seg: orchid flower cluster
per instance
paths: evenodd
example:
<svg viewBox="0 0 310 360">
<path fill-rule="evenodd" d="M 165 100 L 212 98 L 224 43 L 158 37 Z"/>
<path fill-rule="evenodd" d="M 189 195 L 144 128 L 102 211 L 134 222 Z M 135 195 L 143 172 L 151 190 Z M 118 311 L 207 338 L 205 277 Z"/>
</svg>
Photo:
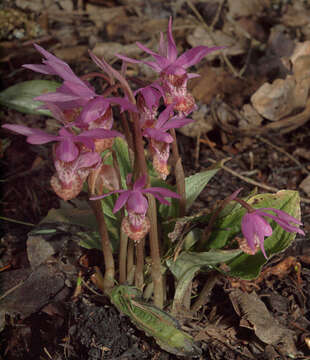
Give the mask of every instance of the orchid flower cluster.
<svg viewBox="0 0 310 360">
<path fill-rule="evenodd" d="M 119 194 L 112 212 L 117 212 L 125 206 L 126 212 L 122 222 L 122 231 L 138 244 L 148 233 L 151 225 L 147 214 L 149 203 L 146 195 L 151 194 L 161 203 L 169 205 L 166 197 L 181 199 L 185 194 L 178 194 L 166 188 L 151 187 L 145 164 L 136 158 L 144 157 L 143 141 L 148 144 L 149 155 L 152 159 L 153 167 L 159 178 L 165 181 L 169 173 L 168 161 L 170 154 L 170 144 L 176 141 L 172 131 L 193 121 L 189 116 L 197 107 L 194 99 L 187 87 L 188 80 L 200 75 L 188 72 L 188 68 L 196 64 L 211 52 L 222 49 L 215 47 L 198 46 L 187 51 L 179 56 L 172 32 L 172 21 L 170 17 L 166 39 L 161 33 L 157 53 L 137 42 L 138 47 L 153 57 L 154 61 L 133 59 L 117 53 L 118 58 L 122 60 L 124 70 L 127 63 L 142 63 L 150 67 L 158 74 L 158 78 L 152 83 L 133 92 L 123 74 L 116 71 L 102 59 L 91 53 L 91 58 L 107 75 L 106 79 L 112 90 L 99 95 L 88 81 L 82 79 L 75 75 L 70 66 L 38 45 L 34 45 L 44 58 L 42 64 L 28 64 L 23 67 L 43 74 L 56 75 L 64 81 L 55 92 L 41 95 L 34 99 L 43 102 L 43 107 L 50 110 L 54 118 L 58 120 L 60 127 L 58 135 L 49 134 L 39 129 L 35 129 L 20 125 L 5 124 L 3 127 L 19 134 L 25 135 L 29 144 L 42 144 L 54 142 L 53 149 L 55 172 L 51 179 L 51 185 L 56 194 L 64 200 L 74 199 L 81 192 L 85 181 L 95 183 L 90 195 L 92 202 L 114 194 Z M 245 252 L 255 254 L 260 246 L 265 258 L 264 237 L 272 235 L 272 228 L 265 218 L 267 217 L 277 222 L 285 231 L 304 234 L 302 230 L 291 224 L 302 225 L 295 218 L 278 209 L 266 208 L 267 209 L 249 210 L 243 218 L 241 226 L 245 241 L 241 246 Z M 103 152 L 112 148 L 115 137 L 125 137 L 135 156 L 133 174 L 127 175 L 127 189 L 121 187 L 115 166 L 104 164 Z M 124 134 L 114 129 L 113 106 L 119 106 L 121 114 L 127 122 L 128 131 Z M 114 91 L 115 97 L 104 96 Z M 115 86 L 114 79 L 119 80 L 119 87 Z M 118 89 L 123 89 L 123 98 L 119 94 Z M 112 176 L 116 179 L 109 182 L 107 179 Z M 276 216 L 267 212 L 272 211 Z M 162 104 L 164 109 L 160 111 Z"/>
</svg>

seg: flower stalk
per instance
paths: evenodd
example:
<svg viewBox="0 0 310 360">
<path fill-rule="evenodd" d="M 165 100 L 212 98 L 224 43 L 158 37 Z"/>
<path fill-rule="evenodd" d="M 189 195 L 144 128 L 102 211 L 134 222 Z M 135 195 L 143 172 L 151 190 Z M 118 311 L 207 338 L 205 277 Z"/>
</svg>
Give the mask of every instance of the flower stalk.
<svg viewBox="0 0 310 360">
<path fill-rule="evenodd" d="M 178 146 L 177 141 L 175 130 L 173 127 L 171 130 L 170 128 L 170 133 L 174 140 L 172 144 L 172 151 L 174 163 L 174 168 L 177 188 L 177 192 L 181 197 L 179 201 L 179 212 L 178 216 L 181 217 L 185 216 L 186 210 L 186 196 L 185 179 L 184 170 L 182 164 L 182 160 L 179 154 Z"/>
<path fill-rule="evenodd" d="M 103 282 L 103 286 L 105 291 L 109 292 L 110 289 L 113 288 L 115 281 L 115 265 L 113 256 L 112 247 L 109 238 L 104 216 L 102 209 L 100 200 L 96 200 L 94 201 L 90 201 L 90 204 L 93 210 L 96 217 L 99 229 L 99 233 L 101 237 L 101 242 L 103 254 L 104 255 L 105 271 Z"/>
</svg>

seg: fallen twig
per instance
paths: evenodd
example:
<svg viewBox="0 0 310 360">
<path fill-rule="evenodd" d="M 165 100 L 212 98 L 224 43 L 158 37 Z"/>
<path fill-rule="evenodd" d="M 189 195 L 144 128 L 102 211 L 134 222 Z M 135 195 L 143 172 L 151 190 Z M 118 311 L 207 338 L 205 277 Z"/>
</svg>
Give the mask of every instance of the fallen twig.
<svg viewBox="0 0 310 360">
<path fill-rule="evenodd" d="M 226 171 L 235 176 L 248 183 L 263 189 L 273 192 L 277 192 L 281 190 L 281 189 L 267 185 L 264 184 L 239 174 L 239 173 L 231 169 L 222 163 L 221 164 L 221 168 Z M 305 203 L 309 203 L 310 205 L 310 199 L 308 198 L 300 197 L 300 201 Z M 213 163 L 217 163 L 218 162 L 210 158 L 208 158 L 209 161 Z M 232 158 L 226 158 L 225 161 L 227 161 L 231 159 Z"/>
</svg>

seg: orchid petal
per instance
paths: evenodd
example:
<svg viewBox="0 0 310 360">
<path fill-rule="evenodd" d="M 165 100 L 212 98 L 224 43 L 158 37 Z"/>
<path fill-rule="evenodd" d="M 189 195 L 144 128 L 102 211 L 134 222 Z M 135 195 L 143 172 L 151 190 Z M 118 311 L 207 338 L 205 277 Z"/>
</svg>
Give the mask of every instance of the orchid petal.
<svg viewBox="0 0 310 360">
<path fill-rule="evenodd" d="M 180 199 L 180 195 L 176 193 L 175 192 L 165 188 L 157 187 L 150 187 L 152 188 L 147 188 L 142 191 L 144 192 L 148 192 L 154 195 L 154 197 L 156 193 L 157 194 L 163 197 L 168 197 Z"/>
<path fill-rule="evenodd" d="M 174 128 L 179 128 L 184 126 L 190 123 L 194 122 L 194 120 L 189 118 L 183 118 L 175 117 L 171 119 L 165 124 L 165 125 L 161 127 L 162 130 L 166 130 Z"/>
<path fill-rule="evenodd" d="M 145 52 L 155 57 L 155 56 L 158 57 L 162 57 L 159 55 L 155 52 L 150 49 L 142 44 L 143 43 L 137 42 L 136 41 L 136 45 Z"/>
<path fill-rule="evenodd" d="M 77 100 L 79 99 L 79 96 L 72 94 L 68 94 L 57 91 L 58 92 L 53 92 L 41 95 L 34 98 L 34 100 L 53 103 L 58 102 L 60 103 L 65 102 Z"/>
<path fill-rule="evenodd" d="M 151 193 L 149 190 L 148 193 L 150 193 L 161 203 L 169 206 L 170 204 L 171 203 L 159 194 L 157 192 Z"/>
<path fill-rule="evenodd" d="M 58 106 L 54 103 L 45 103 L 45 108 L 49 109 L 51 112 L 54 118 L 58 120 L 64 124 L 67 122 L 65 116 L 63 112 L 60 108 L 59 106 Z"/>
<path fill-rule="evenodd" d="M 87 148 L 93 151 L 95 150 L 95 148 L 94 139 L 89 137 L 85 137 L 81 135 L 78 135 L 75 140 L 76 143 L 77 141 L 81 143 Z"/>
<path fill-rule="evenodd" d="M 112 98 L 106 98 L 105 100 L 113 104 L 117 104 L 121 106 L 121 111 L 128 110 L 134 112 L 138 112 L 138 111 L 135 105 L 130 102 L 126 99 L 118 97 L 114 97 Z"/>
<path fill-rule="evenodd" d="M 56 75 L 55 71 L 48 65 L 38 64 L 25 64 L 21 66 L 24 68 L 26 68 L 31 70 L 37 72 L 48 75 Z"/>
<path fill-rule="evenodd" d="M 165 57 L 163 56 L 167 56 L 167 51 L 166 44 L 165 42 L 163 33 L 161 31 L 160 35 L 159 46 L 158 51 L 159 49 L 159 55 Z"/>
<path fill-rule="evenodd" d="M 156 127 L 157 129 L 162 127 L 169 119 L 172 112 L 173 112 L 174 104 L 169 104 L 164 111 L 160 114 L 158 119 L 156 123 Z"/>
<path fill-rule="evenodd" d="M 168 144 L 173 142 L 173 137 L 169 134 L 165 132 L 158 129 L 152 128 L 148 128 L 144 130 L 143 135 L 143 136 L 152 138 L 156 140 L 157 141 L 168 143 Z"/>
<path fill-rule="evenodd" d="M 177 58 L 177 49 L 172 33 L 172 16 L 171 18 L 170 16 L 168 25 L 167 42 L 168 40 L 167 49 L 167 57 L 170 63 L 174 62 Z"/>
<path fill-rule="evenodd" d="M 254 225 L 252 219 L 251 214 L 248 213 L 244 215 L 241 222 L 241 226 L 242 232 L 246 240 L 248 245 L 251 249 L 254 253 L 256 249 L 255 244 L 255 237 L 254 239 L 255 234 Z"/>
<path fill-rule="evenodd" d="M 284 221 L 288 222 L 292 222 L 299 225 L 302 225 L 302 222 L 297 219 L 296 218 L 281 210 L 273 208 L 260 208 L 259 210 L 260 212 L 265 210 L 269 210 L 272 211 L 277 214 L 278 217 Z"/>
<path fill-rule="evenodd" d="M 148 208 L 148 203 L 147 199 L 143 196 L 141 191 L 130 191 L 130 195 L 127 202 L 126 207 L 128 212 L 133 212 L 137 214 L 140 214 L 145 215 L 146 212 Z"/>
<path fill-rule="evenodd" d="M 86 98 L 91 98 L 97 95 L 96 94 L 96 93 L 89 87 L 83 82 L 81 80 L 77 78 L 79 81 L 80 82 L 66 80 L 65 82 L 64 80 L 63 86 L 64 86 L 68 89 L 74 94 L 75 94 L 79 97 Z"/>
<path fill-rule="evenodd" d="M 43 131 L 38 129 L 34 129 L 27 127 L 23 125 L 5 124 L 1 126 L 3 127 L 1 128 L 5 128 L 7 129 L 23 135 L 28 136 L 36 134 L 40 134 L 44 135 L 47 134 Z"/>
<path fill-rule="evenodd" d="M 40 52 L 46 59 L 55 61 L 56 62 L 63 63 L 61 64 L 67 65 L 66 63 L 51 53 L 46 50 L 42 47 L 37 44 L 34 44 L 34 46 L 38 52 Z"/>
<path fill-rule="evenodd" d="M 33 129 L 22 125 L 4 124 L 2 127 L 23 135 L 27 136 L 27 142 L 33 144 L 44 144 L 53 141 L 57 140 L 60 138 L 58 136 L 52 135 L 47 133 L 42 130 L 38 129 Z"/>
<path fill-rule="evenodd" d="M 211 52 L 225 48 L 220 46 L 208 48 L 207 46 L 198 46 L 188 50 L 179 57 L 174 63 L 177 66 L 183 66 L 181 67 L 187 68 L 198 63 L 204 57 Z"/>
<path fill-rule="evenodd" d="M 100 155 L 96 152 L 85 152 L 87 153 L 82 153 L 78 158 L 78 160 L 77 169 L 91 167 L 101 161 L 101 159 Z"/>
<path fill-rule="evenodd" d="M 115 205 L 113 209 L 113 213 L 115 213 L 121 209 L 124 206 L 128 199 L 130 195 L 130 191 L 126 190 L 123 190 L 118 198 L 115 203 Z M 118 192 L 120 192 L 119 190 Z"/>
<path fill-rule="evenodd" d="M 119 54 L 115 54 L 115 56 L 116 56 L 124 61 L 126 61 L 130 63 L 138 63 L 136 64 L 143 62 L 140 60 L 133 59 L 123 55 Z"/>
<path fill-rule="evenodd" d="M 69 65 L 63 62 L 48 60 L 49 61 L 44 61 L 44 63 L 55 71 L 53 72 L 62 78 L 66 81 L 75 82 L 73 83 L 81 82 L 81 80 L 76 76 L 72 70 Z"/>
<path fill-rule="evenodd" d="M 27 142 L 31 144 L 38 145 L 44 144 L 48 143 L 52 141 L 59 141 L 59 137 L 54 135 L 48 134 L 43 131 L 38 132 L 31 135 L 27 137 Z"/>
<path fill-rule="evenodd" d="M 56 157 L 61 160 L 65 162 L 70 162 L 74 160 L 78 157 L 79 153 L 79 150 L 75 144 L 74 145 L 73 139 L 68 137 L 64 139 L 57 145 L 56 150 Z"/>
<path fill-rule="evenodd" d="M 87 124 L 98 119 L 99 118 L 104 115 L 109 106 L 110 106 L 108 102 L 103 97 L 99 96 L 94 99 L 90 100 L 85 106 L 82 111 L 77 120 L 77 122 L 81 122 L 85 124 Z"/>
<path fill-rule="evenodd" d="M 110 192 L 109 192 L 99 196 L 91 197 L 90 200 L 97 200 L 102 199 L 112 194 L 121 193 L 125 192 L 127 190 L 115 190 Z"/>
<path fill-rule="evenodd" d="M 303 230 L 298 228 L 298 227 L 292 225 L 288 222 L 278 217 L 268 213 L 263 212 L 259 210 L 256 213 L 262 216 L 264 216 L 268 217 L 272 219 L 286 231 L 289 232 L 296 232 L 301 234 L 304 235 L 304 234 Z"/>
<path fill-rule="evenodd" d="M 143 189 L 143 188 L 146 184 L 146 176 L 145 174 L 139 178 L 134 184 L 133 186 L 133 190 L 139 190 Z"/>
<path fill-rule="evenodd" d="M 120 132 L 113 130 L 108 130 L 100 128 L 97 129 L 87 130 L 78 135 L 79 138 L 83 137 L 86 138 L 101 139 L 119 137 L 125 137 Z"/>
</svg>

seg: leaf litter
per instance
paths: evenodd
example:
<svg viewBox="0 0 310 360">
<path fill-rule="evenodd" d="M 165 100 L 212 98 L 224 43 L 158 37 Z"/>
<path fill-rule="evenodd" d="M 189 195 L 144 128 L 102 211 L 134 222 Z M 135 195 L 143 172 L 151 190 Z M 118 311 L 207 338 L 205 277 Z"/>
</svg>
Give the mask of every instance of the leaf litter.
<svg viewBox="0 0 310 360">
<path fill-rule="evenodd" d="M 309 82 L 308 75 L 310 30 L 308 23 L 309 5 L 301 0 L 290 2 L 275 0 L 253 1 L 179 1 L 175 4 L 161 1 L 135 2 L 94 1 L 76 6 L 69 0 L 58 3 L 51 1 L 24 2 L 16 0 L 13 7 L 22 14 L 12 31 L 1 39 L 1 62 L 4 66 L 3 89 L 19 81 L 38 79 L 18 69 L 21 64 L 35 56 L 30 42 L 36 42 L 47 47 L 82 73 L 86 67 L 88 48 L 113 63 L 113 47 L 128 56 L 139 56 L 138 48 L 131 45 L 136 41 L 144 41 L 153 49 L 158 31 L 166 27 L 166 19 L 172 12 L 175 18 L 175 34 L 178 47 L 183 49 L 200 44 L 202 39 L 211 45 L 226 45 L 225 58 L 214 57 L 203 62 L 198 70 L 200 78 L 192 80 L 191 89 L 199 104 L 196 127 L 180 134 L 181 149 L 187 175 L 193 174 L 193 160 L 188 150 L 196 147 L 197 165 L 202 170 L 210 165 L 209 159 L 218 160 L 233 156 L 228 165 L 243 177 L 243 181 L 222 170 L 220 179 L 214 178 L 193 205 L 192 214 L 209 206 L 238 187 L 252 188 L 246 178 L 280 189 L 284 187 L 301 190 L 302 195 L 310 196 L 306 181 L 309 169 Z M 259 278 L 251 282 L 237 281 L 219 277 L 207 291 L 205 301 L 192 318 L 181 319 L 182 326 L 201 342 L 202 358 L 219 359 L 261 358 L 272 359 L 306 358 L 310 354 L 308 344 L 310 327 L 309 302 L 310 277 L 309 244 L 298 241 L 290 249 L 270 261 Z M 84 288 L 81 301 L 72 302 L 70 295 L 56 296 L 65 283 L 63 268 L 59 272 L 61 283 L 38 302 L 24 310 L 22 294 L 11 312 L 12 322 L 7 324 L 2 336 L 0 356 L 10 359 L 24 359 L 49 353 L 56 358 L 104 359 L 121 358 L 176 358 L 163 352 L 125 319 L 119 316 L 106 301 Z M 3 133 L 12 142 L 3 151 L 1 159 L 6 177 L 11 177 L 10 182 L 3 184 L 3 216 L 35 223 L 40 222 L 50 209 L 56 212 L 60 205 L 47 184 L 52 165 L 45 162 L 47 155 L 43 150 L 28 150 L 23 142 Z M 8 290 L 17 285 L 12 279 L 15 271 L 29 271 L 25 253 L 28 228 L 5 223 L 6 234 L 15 234 L 15 241 L 6 235 L 1 238 L 0 249 L 2 270 L 10 263 L 13 270 L 5 270 L 0 274 Z M 42 127 L 45 122 L 40 116 L 24 115 L 4 109 L 1 114 L 7 123 L 11 119 Z M 38 277 L 37 284 L 40 293 L 44 282 L 51 280 L 46 262 L 31 275 Z M 145 82 L 152 81 L 152 72 L 129 64 L 128 71 L 133 77 L 139 75 Z M 89 286 L 93 287 L 89 275 L 92 266 L 99 264 L 97 251 L 86 252 L 91 266 L 82 271 Z M 63 305 L 67 315 L 40 312 L 50 302 Z M 79 219 L 78 211 L 63 208 L 55 221 L 61 222 L 70 215 Z M 306 230 L 310 230 L 309 220 L 310 208 L 305 202 L 303 211 Z M 205 279 L 201 274 L 192 288 L 193 294 L 203 286 Z M 103 342 L 101 334 L 117 328 L 110 342 Z M 255 137 L 259 134 L 284 151 L 280 152 Z M 12 309 L 14 290 L 4 298 Z M 37 173 L 34 165 L 43 158 L 42 168 Z M 36 33 L 32 29 L 34 22 L 41 26 Z M 10 2 L 4 1 L 4 10 L 13 6 Z M 285 154 L 292 154 L 299 165 Z M 33 341 L 37 335 L 40 341 Z"/>
</svg>

